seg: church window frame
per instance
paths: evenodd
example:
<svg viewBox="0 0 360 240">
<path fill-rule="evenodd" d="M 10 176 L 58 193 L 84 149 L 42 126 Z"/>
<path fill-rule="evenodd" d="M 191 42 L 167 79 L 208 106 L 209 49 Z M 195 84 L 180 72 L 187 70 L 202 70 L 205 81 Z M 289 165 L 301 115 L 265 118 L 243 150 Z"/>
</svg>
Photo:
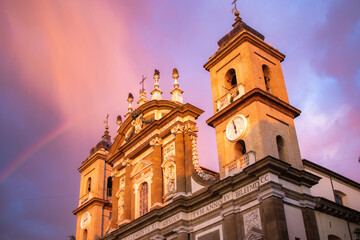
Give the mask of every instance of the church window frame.
<svg viewBox="0 0 360 240">
<path fill-rule="evenodd" d="M 107 178 L 107 183 L 106 196 L 108 197 L 112 197 L 112 178 L 111 176 Z"/>
<path fill-rule="evenodd" d="M 91 184 L 92 180 L 90 176 L 87 180 L 86 187 L 86 193 L 90 193 L 91 191 Z"/>
<path fill-rule="evenodd" d="M 134 179 L 135 183 L 133 184 L 135 199 L 135 218 L 137 218 L 141 216 L 140 213 L 140 187 L 145 181 L 148 185 L 148 212 L 150 211 L 152 204 L 151 200 L 152 184 L 153 173 L 152 168 L 151 170 L 145 173 L 141 174 L 138 178 Z"/>
<path fill-rule="evenodd" d="M 239 82 L 237 78 L 236 72 L 234 68 L 229 68 L 225 74 L 225 76 L 224 87 L 227 89 L 225 90 L 230 90 L 235 87 L 239 84 Z"/>
<path fill-rule="evenodd" d="M 273 91 L 273 79 L 271 69 L 265 64 L 263 64 L 262 67 L 263 77 L 265 85 L 265 90 L 270 93 L 274 92 Z"/>
<path fill-rule="evenodd" d="M 287 145 L 285 140 L 281 135 L 277 135 L 276 138 L 276 142 L 278 157 L 281 160 L 285 162 L 290 163 L 288 154 L 288 150 Z"/>
<path fill-rule="evenodd" d="M 140 186 L 140 188 L 139 192 L 140 196 L 139 195 L 140 200 L 139 211 L 140 211 L 139 216 L 142 216 L 149 212 L 149 204 L 148 206 L 149 201 L 148 197 L 149 193 L 149 186 L 147 182 L 143 182 Z"/>
<path fill-rule="evenodd" d="M 246 154 L 247 150 L 246 152 L 246 144 L 244 140 L 240 139 L 241 140 L 236 141 L 234 145 L 234 151 L 235 159 L 237 159 Z"/>
<path fill-rule="evenodd" d="M 347 206 L 347 195 L 344 193 L 338 190 L 334 190 L 334 198 L 336 203 L 343 206 Z"/>
</svg>

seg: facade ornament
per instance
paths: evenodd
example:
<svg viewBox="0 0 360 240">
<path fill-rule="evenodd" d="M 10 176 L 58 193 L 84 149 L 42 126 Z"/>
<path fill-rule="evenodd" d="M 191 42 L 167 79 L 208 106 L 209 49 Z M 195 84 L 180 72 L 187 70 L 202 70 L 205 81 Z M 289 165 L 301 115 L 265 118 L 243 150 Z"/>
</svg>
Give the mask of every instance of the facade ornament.
<svg viewBox="0 0 360 240">
<path fill-rule="evenodd" d="M 183 103 L 183 98 L 182 96 L 183 90 L 180 89 L 179 86 L 178 80 L 179 76 L 178 70 L 175 68 L 174 67 L 172 77 L 174 80 L 174 89 L 170 92 L 172 95 L 172 101 L 179 102 L 179 103 Z"/>
<path fill-rule="evenodd" d="M 167 145 L 164 149 L 164 162 L 168 161 L 169 160 L 173 157 L 175 156 L 175 142 L 170 143 L 172 144 Z"/>
<path fill-rule="evenodd" d="M 119 196 L 118 203 L 118 220 L 119 220 L 123 219 L 124 211 L 124 191 L 122 191 Z"/>
<path fill-rule="evenodd" d="M 191 134 L 190 139 L 191 137 L 192 149 L 192 160 L 194 168 L 197 173 L 202 179 L 207 180 L 212 180 L 214 179 L 212 175 L 205 173 L 201 168 L 199 164 L 199 161 L 197 147 L 197 138 L 196 134 Z"/>
<path fill-rule="evenodd" d="M 121 115 L 118 115 L 117 118 L 116 123 L 118 126 L 117 130 L 119 130 L 119 129 L 122 124 L 122 119 Z"/>
<path fill-rule="evenodd" d="M 162 98 L 161 94 L 164 93 L 160 90 L 158 81 L 160 77 L 160 73 L 158 69 L 155 69 L 154 75 L 153 77 L 155 81 L 154 88 L 151 93 L 152 97 L 152 100 L 161 100 Z"/>
<path fill-rule="evenodd" d="M 171 133 L 175 135 L 178 134 L 183 133 L 184 131 L 184 125 L 182 124 L 178 124 L 171 129 Z"/>
<path fill-rule="evenodd" d="M 153 138 L 150 142 L 150 145 L 154 147 L 156 145 L 161 145 L 162 143 L 162 139 L 158 137 Z"/>
<path fill-rule="evenodd" d="M 126 139 L 125 137 L 125 142 L 128 142 L 133 136 L 135 134 L 139 133 L 144 127 L 145 126 L 151 124 L 153 121 L 154 123 L 154 118 L 151 118 L 147 120 L 144 118 L 143 113 L 141 110 L 138 109 L 130 113 L 130 117 L 131 116 L 133 120 L 131 124 L 132 124 L 132 126 L 128 133 Z"/>
<path fill-rule="evenodd" d="M 162 165 L 164 181 L 164 194 L 167 196 L 173 193 L 175 193 L 176 189 L 176 165 L 174 160 L 175 154 L 175 142 L 173 142 L 169 144 L 164 148 L 163 155 L 164 161 Z"/>
<path fill-rule="evenodd" d="M 198 127 L 194 124 L 190 123 L 186 123 L 184 127 L 184 131 L 185 133 L 196 134 L 197 131 L 198 133 Z"/>
<path fill-rule="evenodd" d="M 133 93 L 129 93 L 128 98 L 127 100 L 129 104 L 128 105 L 128 111 L 126 115 L 125 114 L 125 118 L 126 118 L 131 114 L 133 110 L 132 105 L 132 101 L 133 103 L 134 98 L 132 94 Z"/>
<path fill-rule="evenodd" d="M 167 195 L 175 192 L 175 168 L 174 164 L 172 164 L 170 165 L 164 169 L 165 186 L 165 194 Z"/>
</svg>

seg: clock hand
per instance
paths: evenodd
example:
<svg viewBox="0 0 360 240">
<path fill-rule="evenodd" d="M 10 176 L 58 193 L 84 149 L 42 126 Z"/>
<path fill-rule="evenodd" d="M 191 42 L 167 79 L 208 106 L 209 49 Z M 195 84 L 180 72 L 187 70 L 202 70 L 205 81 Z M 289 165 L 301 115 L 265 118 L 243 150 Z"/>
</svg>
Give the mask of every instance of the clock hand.
<svg viewBox="0 0 360 240">
<path fill-rule="evenodd" d="M 232 122 L 234 127 L 235 133 L 237 133 L 236 126 L 233 120 Z"/>
</svg>

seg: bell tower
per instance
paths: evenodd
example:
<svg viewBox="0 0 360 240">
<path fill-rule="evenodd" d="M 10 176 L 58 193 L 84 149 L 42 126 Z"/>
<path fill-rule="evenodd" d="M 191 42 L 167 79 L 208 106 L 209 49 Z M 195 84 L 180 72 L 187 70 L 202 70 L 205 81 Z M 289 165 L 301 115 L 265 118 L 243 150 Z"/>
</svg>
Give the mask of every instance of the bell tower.
<svg viewBox="0 0 360 240">
<path fill-rule="evenodd" d="M 93 147 L 90 151 L 90 156 L 84 160 L 78 170 L 81 174 L 79 201 L 78 207 L 72 213 L 77 216 L 77 220 L 76 239 L 85 240 L 94 240 L 99 239 L 105 235 L 107 225 L 108 226 L 112 216 L 112 185 L 111 166 L 107 163 L 106 158 L 112 144 L 108 129 L 107 119 L 106 121 L 106 125 L 104 134 L 100 142 Z"/>
<path fill-rule="evenodd" d="M 300 115 L 300 111 L 289 104 L 285 83 L 281 67 L 281 63 L 286 56 L 264 41 L 264 36 L 246 24 L 239 16 L 239 12 L 235 11 L 235 22 L 231 31 L 218 41 L 219 48 L 214 55 L 210 57 L 204 68 L 210 72 L 214 114 L 206 123 L 215 128 L 219 163 L 220 178 L 223 178 L 240 171 L 245 167 L 269 155 L 284 161 L 301 170 L 302 163 L 294 123 L 294 118 Z"/>
</svg>

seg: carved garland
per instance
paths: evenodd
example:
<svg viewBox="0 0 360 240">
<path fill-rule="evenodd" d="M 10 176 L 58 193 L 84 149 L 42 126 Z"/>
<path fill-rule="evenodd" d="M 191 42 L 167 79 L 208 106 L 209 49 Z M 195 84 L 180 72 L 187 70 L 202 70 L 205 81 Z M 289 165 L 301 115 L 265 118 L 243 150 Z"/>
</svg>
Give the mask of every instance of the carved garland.
<svg viewBox="0 0 360 240">
<path fill-rule="evenodd" d="M 201 168 L 199 164 L 199 161 L 197 147 L 197 137 L 196 132 L 198 131 L 198 127 L 189 123 L 185 125 L 185 132 L 190 133 L 190 136 L 192 144 L 192 160 L 194 168 L 197 173 L 202 179 L 207 180 L 213 180 L 213 176 L 204 172 Z"/>
</svg>

